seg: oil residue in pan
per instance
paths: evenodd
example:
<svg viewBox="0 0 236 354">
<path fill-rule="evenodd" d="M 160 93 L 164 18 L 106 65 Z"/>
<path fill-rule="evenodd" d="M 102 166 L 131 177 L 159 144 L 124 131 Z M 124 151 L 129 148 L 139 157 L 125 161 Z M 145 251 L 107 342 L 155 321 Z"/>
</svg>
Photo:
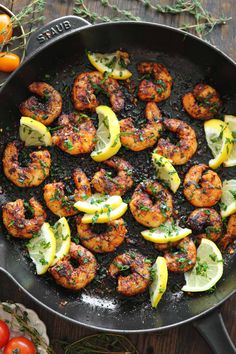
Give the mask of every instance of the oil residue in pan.
<svg viewBox="0 0 236 354">
<path fill-rule="evenodd" d="M 201 69 L 184 59 L 176 56 L 172 57 L 162 53 L 144 52 L 131 52 L 131 69 L 136 88 L 139 82 L 135 65 L 141 61 L 158 61 L 167 67 L 173 78 L 173 87 L 171 97 L 167 100 L 158 104 L 163 116 L 182 119 L 192 126 L 197 134 L 198 142 L 198 150 L 191 160 L 185 165 L 176 167 L 182 181 L 186 172 L 192 165 L 200 163 L 208 163 L 211 156 L 205 140 L 202 122 L 192 119 L 184 112 L 181 101 L 182 95 L 191 90 L 198 83 L 206 82 L 215 86 L 211 79 L 203 73 Z M 106 306 L 106 300 L 110 307 L 112 303 L 118 303 L 122 306 L 127 306 L 134 309 L 142 303 L 142 309 L 150 305 L 147 293 L 128 299 L 119 296 L 115 290 L 115 281 L 108 278 L 106 272 L 108 266 L 114 257 L 128 249 L 140 252 L 154 261 L 158 253 L 151 244 L 143 239 L 140 233 L 145 228 L 134 220 L 129 209 L 124 217 L 128 230 L 128 239 L 113 254 L 102 254 L 96 255 L 100 267 L 94 281 L 82 291 L 76 294 L 58 287 L 49 276 L 45 274 L 45 280 L 56 291 L 64 292 L 65 301 L 81 301 L 90 302 L 96 299 L 94 305 L 98 302 L 102 306 Z M 53 224 L 58 219 L 46 208 L 42 195 L 43 186 L 52 181 L 61 181 L 71 176 L 73 170 L 78 167 L 82 168 L 87 175 L 91 179 L 94 173 L 105 166 L 101 163 L 96 163 L 87 155 L 81 155 L 74 157 L 62 152 L 56 147 L 49 148 L 52 158 L 51 174 L 42 185 L 36 188 L 20 189 L 11 184 L 4 176 L 2 180 L 2 188 L 0 199 L 1 204 L 21 198 L 28 199 L 33 195 L 44 205 L 47 212 L 49 222 Z M 63 96 L 63 113 L 68 113 L 74 110 L 71 100 L 70 94 L 75 76 L 80 72 L 94 70 L 88 63 L 84 54 L 83 62 L 71 57 L 68 64 L 58 62 L 56 72 L 46 73 L 40 80 L 48 82 L 56 88 Z M 135 170 L 135 187 L 124 196 L 124 200 L 128 202 L 137 183 L 148 178 L 154 179 L 155 172 L 151 162 L 151 148 L 137 153 L 127 150 L 122 147 L 118 154 L 132 164 Z M 139 101 L 136 106 L 132 102 L 132 96 L 123 86 L 126 97 L 125 109 L 117 114 L 119 119 L 132 116 L 138 125 L 144 118 L 145 103 Z M 178 191 L 173 197 L 175 213 L 183 226 L 187 217 L 193 208 L 183 197 L 183 190 L 181 186 Z M 180 289 L 184 281 L 183 275 L 170 274 L 167 293 L 163 301 L 180 300 L 183 295 Z M 14 126 L 9 128 L 4 133 L 0 145 L 2 153 L 6 143 L 18 137 L 18 116 Z M 24 253 L 26 262 L 30 264 L 30 269 L 34 273 L 34 267 L 28 258 L 24 241 L 14 240 L 9 236 L 10 241 L 18 248 L 19 253 Z M 235 177 L 235 168 L 219 168 L 217 171 L 223 180 Z M 77 240 L 74 217 L 69 217 L 68 220 L 72 229 L 73 238 Z M 73 192 L 74 188 L 73 181 L 65 181 L 67 194 Z M 223 108 L 221 114 L 227 111 L 228 98 L 223 96 Z M 104 104 L 108 103 L 107 98 L 101 95 L 100 102 Z M 97 125 L 96 115 L 87 112 L 94 120 Z M 2 232 L 6 235 L 6 229 L 1 225 Z M 228 255 L 226 263 L 231 263 Z M 23 149 L 24 153 L 31 149 Z"/>
</svg>

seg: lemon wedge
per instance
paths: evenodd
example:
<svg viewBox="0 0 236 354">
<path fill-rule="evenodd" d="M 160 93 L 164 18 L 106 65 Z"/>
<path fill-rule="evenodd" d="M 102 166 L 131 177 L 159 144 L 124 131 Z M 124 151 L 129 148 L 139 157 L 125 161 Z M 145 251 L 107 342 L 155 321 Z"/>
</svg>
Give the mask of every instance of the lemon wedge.
<svg viewBox="0 0 236 354">
<path fill-rule="evenodd" d="M 209 160 L 209 166 L 214 169 L 218 168 L 222 163 L 228 159 L 231 153 L 233 146 L 233 137 L 231 132 L 226 122 L 216 119 L 212 119 L 205 122 L 204 125 L 205 132 L 207 143 L 212 152 L 214 159 Z"/>
<path fill-rule="evenodd" d="M 168 272 L 166 262 L 164 257 L 160 257 L 157 257 L 156 261 L 152 267 L 152 272 L 153 280 L 149 288 L 150 296 L 152 307 L 156 308 L 163 295 L 166 290 L 168 278 Z"/>
<path fill-rule="evenodd" d="M 208 239 L 203 238 L 200 245 L 197 250 L 197 261 L 194 268 L 184 274 L 185 279 L 186 283 L 181 290 L 188 292 L 199 292 L 206 291 L 213 287 L 218 281 L 222 277 L 223 271 L 223 260 L 222 255 L 220 251 L 214 242 Z"/>
<path fill-rule="evenodd" d="M 152 155 L 152 160 L 155 167 L 156 171 L 157 178 L 159 178 L 167 184 L 171 190 L 175 193 L 179 187 L 181 182 L 178 174 L 176 170 L 171 163 L 171 161 L 161 155 L 154 152 Z"/>
<path fill-rule="evenodd" d="M 225 115 L 224 120 L 228 125 L 233 137 L 233 147 L 229 157 L 225 162 L 224 160 L 224 166 L 227 167 L 231 167 L 236 165 L 236 116 L 229 115 Z"/>
<path fill-rule="evenodd" d="M 86 214 L 81 218 L 82 223 L 106 223 L 119 218 L 127 211 L 128 204 L 122 202 L 119 207 L 118 207 L 113 210 L 101 213 L 97 212 L 93 214 Z"/>
<path fill-rule="evenodd" d="M 119 80 L 125 80 L 131 77 L 133 75 L 132 74 L 126 67 L 129 62 L 128 54 L 125 52 L 117 51 L 113 53 L 108 53 L 104 54 L 100 53 L 94 53 L 88 52 L 88 58 L 90 62 L 99 72 L 104 73 L 102 74 L 107 73 L 109 77 Z"/>
<path fill-rule="evenodd" d="M 223 183 L 221 200 L 220 204 L 221 214 L 222 217 L 227 217 L 236 212 L 236 180 L 234 179 L 230 179 L 232 180 L 225 180 Z"/>
<path fill-rule="evenodd" d="M 116 195 L 112 196 L 97 193 L 92 195 L 92 196 L 85 200 L 77 201 L 74 205 L 74 207 L 81 211 L 89 214 L 93 214 L 97 212 L 102 213 L 102 212 L 106 212 L 110 210 L 112 210 L 120 206 L 122 202 L 122 198 L 121 197 Z"/>
<path fill-rule="evenodd" d="M 48 269 L 53 262 L 55 258 L 56 250 L 56 240 L 53 232 L 51 227 L 48 223 L 44 223 L 41 228 L 39 232 L 28 242 L 27 247 L 30 256 L 32 260 L 36 267 L 36 271 L 39 276 L 47 272 Z"/>
<path fill-rule="evenodd" d="M 19 131 L 20 139 L 24 142 L 26 146 L 51 146 L 52 144 L 52 139 L 51 135 L 46 126 L 39 122 L 31 118 L 27 117 L 21 117 L 20 122 L 20 127 Z"/>
<path fill-rule="evenodd" d="M 160 244 L 171 242 L 175 242 L 180 240 L 192 233 L 192 230 L 187 228 L 182 228 L 174 223 L 175 222 L 167 221 L 166 222 L 162 224 L 157 228 L 149 229 L 141 232 L 142 236 L 147 240 L 156 243 L 162 243 Z"/>
<path fill-rule="evenodd" d="M 96 135 L 96 141 L 97 141 L 95 149 L 91 154 L 92 159 L 98 162 L 103 161 L 111 157 L 116 154 L 119 150 L 121 146 L 120 137 L 120 127 L 119 122 L 114 112 L 107 106 L 97 106 L 96 110 L 99 120 L 99 124 L 98 129 Z"/>
<path fill-rule="evenodd" d="M 54 260 L 51 265 L 53 265 L 56 263 L 66 255 L 69 253 L 71 241 L 71 233 L 69 225 L 65 217 L 62 217 L 54 224 L 53 229 L 54 234 L 56 241 L 56 252 Z"/>
</svg>

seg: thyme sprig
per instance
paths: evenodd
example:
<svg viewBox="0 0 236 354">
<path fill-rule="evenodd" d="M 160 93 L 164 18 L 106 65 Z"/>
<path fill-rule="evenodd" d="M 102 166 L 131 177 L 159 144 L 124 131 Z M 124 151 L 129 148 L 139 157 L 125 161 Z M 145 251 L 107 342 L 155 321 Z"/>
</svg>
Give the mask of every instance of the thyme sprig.
<svg viewBox="0 0 236 354">
<path fill-rule="evenodd" d="M 126 337 L 122 335 L 112 334 L 101 333 L 97 334 L 84 337 L 73 343 L 69 344 L 63 341 L 57 341 L 63 348 L 65 354 L 95 354 L 99 353 L 106 354 L 106 353 L 111 354 L 139 354 L 137 350 L 130 340 Z"/>
<path fill-rule="evenodd" d="M 176 0 L 173 5 L 162 5 L 151 2 L 151 0 L 136 0 L 146 8 L 154 11 L 158 14 L 164 14 L 175 15 L 188 14 L 194 19 L 195 23 L 188 23 L 182 24 L 179 28 L 188 32 L 191 30 L 201 38 L 209 34 L 217 26 L 226 24 L 232 18 L 223 16 L 217 17 L 213 16 L 208 10 L 204 8 L 200 0 Z M 139 21 L 143 20 L 139 16 L 135 16 L 132 12 L 120 8 L 109 0 L 97 0 L 104 8 L 108 8 L 118 15 L 117 17 L 107 16 L 103 16 L 92 10 L 87 6 L 85 4 L 85 0 L 75 0 L 74 13 L 85 18 L 86 18 L 92 22 L 106 22 L 122 20 L 126 19 L 134 21 Z"/>
</svg>

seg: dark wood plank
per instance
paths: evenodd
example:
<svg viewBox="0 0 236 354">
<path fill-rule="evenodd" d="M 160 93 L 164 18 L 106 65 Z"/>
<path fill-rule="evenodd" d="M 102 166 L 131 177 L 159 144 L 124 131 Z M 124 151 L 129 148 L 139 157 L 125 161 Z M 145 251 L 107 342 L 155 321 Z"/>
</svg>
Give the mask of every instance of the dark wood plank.
<svg viewBox="0 0 236 354">
<path fill-rule="evenodd" d="M 210 350 L 205 342 L 191 325 L 191 323 L 183 326 L 166 331 L 159 334 L 131 335 L 129 337 L 137 346 L 141 354 L 211 354 Z M 66 339 L 70 341 L 74 341 L 83 336 L 94 333 L 92 330 L 72 324 L 45 310 L 27 296 L 5 276 L 1 275 L 0 281 L 0 300 L 10 300 L 24 303 L 27 306 L 37 311 L 42 320 L 46 323 L 51 340 L 56 339 Z M 236 11 L 235 0 L 203 0 L 204 4 L 217 16 L 224 13 L 224 15 L 233 17 L 233 20 L 225 26 L 220 27 L 213 31 L 208 38 L 211 42 L 231 57 L 236 59 Z M 188 16 L 174 16 L 157 14 L 153 11 L 145 9 L 138 1 L 132 0 L 111 0 L 113 4 L 117 4 L 122 8 L 128 10 L 148 21 L 167 24 L 178 27 L 184 23 L 192 21 Z M 58 17 L 72 13 L 73 5 L 73 0 L 47 0 L 45 12 L 46 22 Z M 222 307 L 222 312 L 227 329 L 228 329 L 232 339 L 236 342 L 236 327 L 234 324 L 236 320 L 236 305 L 235 307 L 236 296 L 232 296 Z M 2 0 L 1 3 L 6 6 L 17 12 L 24 6 L 30 2 L 29 0 Z M 102 15 L 112 14 L 108 8 L 101 8 L 99 0 L 85 0 L 85 3 L 93 10 L 98 12 Z M 161 4 L 173 3 L 175 1 L 163 0 L 159 0 Z M 62 350 L 56 345 L 56 354 L 63 354 Z"/>
</svg>

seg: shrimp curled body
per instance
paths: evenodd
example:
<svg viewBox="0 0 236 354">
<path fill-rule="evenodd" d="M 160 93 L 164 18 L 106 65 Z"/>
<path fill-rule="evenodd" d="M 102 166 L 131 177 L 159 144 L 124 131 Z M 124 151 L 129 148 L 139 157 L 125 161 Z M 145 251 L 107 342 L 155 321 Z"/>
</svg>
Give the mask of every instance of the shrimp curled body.
<svg viewBox="0 0 236 354">
<path fill-rule="evenodd" d="M 77 245 L 72 242 L 70 248 L 69 255 L 65 256 L 62 260 L 59 260 L 53 267 L 49 268 L 49 271 L 58 284 L 68 289 L 72 290 L 77 291 L 83 288 L 87 285 L 93 280 L 96 275 L 97 267 L 97 262 L 93 254 L 88 250 L 81 245 Z M 70 261 L 71 260 L 77 261 L 80 264 L 74 268 Z"/>
<path fill-rule="evenodd" d="M 91 182 L 98 193 L 106 193 L 110 195 L 118 195 L 122 196 L 124 194 L 132 187 L 133 183 L 132 175 L 133 173 L 133 167 L 128 162 L 121 158 L 115 156 L 104 162 L 106 165 L 118 171 L 117 177 L 112 178 L 106 170 L 102 169 L 95 173 Z"/>
<path fill-rule="evenodd" d="M 51 163 L 51 158 L 50 154 L 48 150 L 37 151 L 31 152 L 29 156 L 32 161 L 25 167 L 20 166 L 19 161 L 19 155 L 18 148 L 16 142 L 10 142 L 7 146 L 4 152 L 3 159 L 3 169 L 6 176 L 9 180 L 19 187 L 35 187 L 41 184 L 46 178 L 49 174 Z"/>
<path fill-rule="evenodd" d="M 172 250 L 164 253 L 164 257 L 167 263 L 167 267 L 169 271 L 174 272 L 186 272 L 191 269 L 195 265 L 196 261 L 197 253 L 196 247 L 194 243 L 189 237 L 186 237 L 180 241 L 176 247 Z"/>
<path fill-rule="evenodd" d="M 139 86 L 138 92 L 138 96 L 140 100 L 159 102 L 165 100 L 169 97 L 171 93 L 172 83 L 172 78 L 170 74 L 166 68 L 162 64 L 150 62 L 141 62 L 137 68 L 139 73 L 147 76 L 153 76 L 155 80 L 147 79 L 142 80 Z"/>
<path fill-rule="evenodd" d="M 228 220 L 226 233 L 222 239 L 220 239 L 219 246 L 224 250 L 231 244 L 236 240 L 236 213 L 235 213 L 231 215 Z"/>
<path fill-rule="evenodd" d="M 131 118 L 122 119 L 120 122 L 120 128 L 121 132 L 120 136 L 122 145 L 123 145 L 133 151 L 140 151 L 152 146 L 155 145 L 160 135 L 162 129 L 161 116 L 160 110 L 154 102 L 148 102 L 146 106 L 145 113 L 146 118 L 147 122 L 146 126 L 137 129 L 134 125 L 133 119 Z"/>
<path fill-rule="evenodd" d="M 13 236 L 17 238 L 23 238 L 28 239 L 32 238 L 33 234 L 37 233 L 40 229 L 46 218 L 46 214 L 41 205 L 38 201 L 33 198 L 32 197 L 29 201 L 30 208 L 33 212 L 33 216 L 30 220 L 25 218 L 24 200 L 20 199 L 13 202 L 6 203 L 3 207 L 3 222 L 8 232 Z"/>
<path fill-rule="evenodd" d="M 106 224 L 106 231 L 98 233 L 92 231 L 91 225 L 82 223 L 79 216 L 77 219 L 77 230 L 81 243 L 87 248 L 93 252 L 98 253 L 113 252 L 124 240 L 127 233 L 127 229 L 126 229 L 124 220 L 121 218 L 110 222 Z"/>
<path fill-rule="evenodd" d="M 194 91 L 188 93 L 184 95 L 182 99 L 184 108 L 190 116 L 195 119 L 199 119 L 206 120 L 214 117 L 221 105 L 221 101 L 217 92 L 214 88 L 208 85 L 204 84 L 199 84 L 195 86 Z"/>
<path fill-rule="evenodd" d="M 87 118 L 80 118 L 80 116 L 76 114 L 70 114 L 68 115 L 62 115 L 58 120 L 58 125 L 62 127 L 62 129 L 59 129 L 54 132 L 52 138 L 53 144 L 57 145 L 61 150 L 66 152 L 71 155 L 76 155 L 91 152 L 95 145 L 95 140 L 96 130 L 93 124 L 91 119 Z"/>
<path fill-rule="evenodd" d="M 193 205 L 197 207 L 210 207 L 214 205 L 218 202 L 221 197 L 222 193 L 222 183 L 217 173 L 211 170 L 210 170 L 208 166 L 203 164 L 198 164 L 200 165 L 195 165 L 190 168 L 185 177 L 184 182 L 184 194 L 187 200 Z"/>
<path fill-rule="evenodd" d="M 222 226 L 223 228 L 221 216 L 215 210 L 211 208 L 201 208 L 193 211 L 189 216 L 187 221 L 188 225 L 197 235 L 198 241 L 202 238 L 207 238 L 215 242 L 216 241 L 218 240 L 222 233 Z"/>
<path fill-rule="evenodd" d="M 76 186 L 76 190 L 75 190 L 73 195 L 65 196 L 64 189 L 64 182 L 56 182 L 45 185 L 44 190 L 44 199 L 48 208 L 56 215 L 60 217 L 67 216 L 71 216 L 77 214 L 78 210 L 74 207 L 74 203 L 79 200 L 83 199 L 84 196 L 91 196 L 90 184 L 86 176 L 82 170 L 76 169 L 73 174 L 73 178 Z"/>
<path fill-rule="evenodd" d="M 62 98 L 59 92 L 50 85 L 44 82 L 33 82 L 28 88 L 30 92 L 40 97 L 32 96 L 22 103 L 19 108 L 22 115 L 33 118 L 47 126 L 51 124 L 60 114 L 62 109 Z"/>
<path fill-rule="evenodd" d="M 76 78 L 74 82 L 72 94 L 75 109 L 79 111 L 88 109 L 95 110 L 99 103 L 95 95 L 96 89 L 102 89 L 109 97 L 112 108 L 112 110 L 116 112 L 121 110 L 124 106 L 124 99 L 123 94 L 120 88 L 118 81 L 112 78 L 104 78 L 102 73 L 96 71 L 91 72 L 86 72 L 79 74 Z"/>
<path fill-rule="evenodd" d="M 140 183 L 136 188 L 132 196 L 130 204 L 129 204 L 131 212 L 135 219 L 141 224 L 145 226 L 152 227 L 158 227 L 160 224 L 165 222 L 167 218 L 171 216 L 172 211 L 173 207 L 172 198 L 171 194 L 160 184 L 158 182 L 147 180 L 147 181 Z M 155 203 L 151 200 L 151 196 L 155 199 Z"/>
<path fill-rule="evenodd" d="M 196 151 L 197 149 L 197 142 L 196 135 L 193 129 L 186 123 L 181 120 L 177 119 L 165 119 L 163 122 L 164 126 L 167 130 L 177 134 L 179 141 L 178 145 L 174 145 L 167 139 L 162 139 L 164 138 L 159 139 L 155 152 L 171 160 L 174 165 L 182 165 L 189 161 Z"/>
<path fill-rule="evenodd" d="M 150 270 L 151 266 L 149 262 L 147 262 L 146 258 L 140 254 L 137 253 L 133 254 L 127 252 L 123 254 L 116 256 L 113 261 L 110 265 L 108 271 L 110 276 L 114 277 L 123 270 L 128 270 L 129 268 L 132 274 L 125 276 L 119 275 L 118 280 L 117 291 L 125 296 L 133 296 L 142 293 L 147 289 L 150 282 Z"/>
</svg>

